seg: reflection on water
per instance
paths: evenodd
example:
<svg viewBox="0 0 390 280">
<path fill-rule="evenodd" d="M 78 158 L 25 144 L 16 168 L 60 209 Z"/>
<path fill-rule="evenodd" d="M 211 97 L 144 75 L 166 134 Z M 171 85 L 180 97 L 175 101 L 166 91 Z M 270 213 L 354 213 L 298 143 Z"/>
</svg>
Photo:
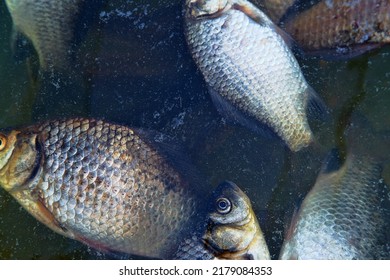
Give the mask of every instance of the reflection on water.
<svg viewBox="0 0 390 280">
<path fill-rule="evenodd" d="M 267 240 L 272 257 L 277 258 L 285 230 L 290 220 L 291 214 L 313 184 L 326 152 L 336 146 L 343 148 L 343 129 L 353 111 L 360 110 L 377 131 L 386 132 L 390 126 L 388 111 L 390 104 L 390 48 L 386 47 L 374 53 L 349 61 L 323 61 L 318 59 L 301 57 L 299 61 L 306 79 L 332 109 L 330 118 L 326 122 L 313 120 L 311 126 L 319 142 L 317 146 L 292 155 L 280 143 L 254 134 L 242 127 L 229 125 L 218 113 L 212 103 L 203 80 L 187 50 L 183 33 L 180 1 L 151 1 L 115 1 L 104 6 L 98 14 L 99 20 L 91 25 L 78 48 L 73 68 L 61 73 L 37 73 L 38 61 L 34 55 L 27 60 L 15 59 L 10 48 L 11 20 L 4 3 L 0 2 L 0 116 L 0 127 L 10 127 L 50 118 L 78 115 L 100 118 L 134 127 L 141 127 L 163 132 L 182 142 L 197 169 L 204 174 L 208 185 L 216 186 L 223 180 L 232 180 L 248 194 Z M 122 255 L 101 253 L 82 244 L 56 234 L 38 222 L 22 209 L 2 188 L 0 194 L 0 259 L 73 259 L 130 258 Z M 385 180 L 389 182 L 389 168 L 383 172 Z"/>
</svg>

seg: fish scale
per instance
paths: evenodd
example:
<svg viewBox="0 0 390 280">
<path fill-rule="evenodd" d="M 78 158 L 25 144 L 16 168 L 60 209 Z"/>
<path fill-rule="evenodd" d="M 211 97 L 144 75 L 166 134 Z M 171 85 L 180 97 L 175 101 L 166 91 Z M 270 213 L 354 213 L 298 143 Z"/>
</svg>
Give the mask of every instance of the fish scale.
<svg viewBox="0 0 390 280">
<path fill-rule="evenodd" d="M 193 186 L 172 164 L 146 136 L 139 136 L 136 130 L 97 120 L 76 118 L 67 120 L 48 121 L 40 125 L 33 125 L 20 130 L 14 130 L 11 134 L 16 136 L 16 142 L 7 144 L 13 147 L 13 153 L 8 162 L 0 162 L 0 184 L 14 196 L 28 212 L 55 231 L 68 237 L 82 241 L 98 249 L 116 251 L 157 258 L 169 258 L 183 234 L 190 230 L 192 223 L 196 223 L 197 217 L 200 213 L 198 197 Z M 21 175 L 12 168 L 13 164 L 19 165 L 20 156 L 29 153 L 37 157 L 39 166 L 35 175 L 31 173 L 32 166 Z M 7 181 L 6 175 L 11 176 L 15 181 Z M 28 143 L 27 147 L 19 144 L 23 141 Z"/>
<path fill-rule="evenodd" d="M 303 12 L 293 17 L 287 19 L 284 24 L 284 28 L 307 53 L 336 57 L 344 55 L 348 58 L 348 55 L 353 56 L 385 44 L 390 44 L 390 0 L 334 0 L 332 1 L 322 1 Z"/>
<path fill-rule="evenodd" d="M 381 206 L 380 184 L 381 164 L 369 157 L 349 155 L 343 166 L 337 171 L 330 173 L 324 173 L 319 176 L 313 188 L 305 199 L 295 221 L 291 225 L 290 231 L 283 245 L 280 255 L 280 259 L 390 259 L 390 253 L 386 246 L 386 229 L 388 222 L 385 211 Z"/>
<path fill-rule="evenodd" d="M 199 5 L 216 1 L 187 1 L 185 31 L 188 44 L 194 59 L 208 85 L 214 101 L 222 112 L 233 115 L 243 114 L 245 118 L 256 122 L 248 124 L 239 117 L 235 120 L 259 132 L 264 125 L 270 128 L 295 152 L 308 145 L 314 140 L 306 116 L 306 109 L 310 90 L 301 72 L 297 61 L 280 35 L 275 31 L 275 27 L 269 19 L 259 10 L 246 1 L 224 1 L 229 4 L 246 5 L 251 12 L 261 15 L 260 23 L 255 21 L 245 13 L 233 6 L 210 16 L 195 17 L 191 14 L 195 8 L 191 4 L 195 2 Z M 202 11 L 206 8 L 201 6 Z"/>
<path fill-rule="evenodd" d="M 45 69 L 52 67 L 59 69 L 68 66 L 69 61 L 67 61 L 71 48 L 72 41 L 74 37 L 74 25 L 81 6 L 85 2 L 81 0 L 63 0 L 59 1 L 43 0 L 39 1 L 31 0 L 5 0 L 6 3 L 17 31 L 23 33 L 32 43 L 38 54 L 41 67 Z"/>
</svg>

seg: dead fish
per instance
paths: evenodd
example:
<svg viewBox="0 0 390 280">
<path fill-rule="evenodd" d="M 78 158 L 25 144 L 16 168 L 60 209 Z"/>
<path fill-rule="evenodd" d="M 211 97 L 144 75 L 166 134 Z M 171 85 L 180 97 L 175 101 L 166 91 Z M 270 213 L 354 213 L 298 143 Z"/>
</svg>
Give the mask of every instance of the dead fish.
<svg viewBox="0 0 390 280">
<path fill-rule="evenodd" d="M 332 58 L 352 57 L 381 46 L 390 43 L 390 0 L 334 0 L 330 1 L 324 0 L 305 11 L 292 18 L 288 19 L 284 22 L 284 28 L 304 51 L 309 54 Z"/>
<path fill-rule="evenodd" d="M 193 185 L 184 173 L 178 172 L 170 158 L 165 155 L 154 140 L 147 138 L 147 133 L 126 127 L 92 119 L 76 118 L 72 119 L 49 121 L 19 129 L 0 133 L 0 185 L 7 191 L 33 216 L 54 231 L 67 237 L 81 241 L 99 250 L 114 251 L 155 258 L 166 258 L 172 255 L 178 245 L 178 240 L 182 240 L 197 220 L 197 215 L 201 212 L 198 195 L 201 191 L 198 185 Z M 167 144 L 161 146 L 168 152 Z M 186 169 L 185 162 L 180 162 Z"/>
<path fill-rule="evenodd" d="M 390 197 L 387 187 L 383 184 L 381 176 L 382 168 L 382 161 L 371 154 L 377 141 L 367 142 L 367 138 L 362 139 L 362 134 L 353 140 L 360 141 L 365 145 L 366 153 L 361 149 L 351 148 L 344 163 L 340 166 L 340 160 L 337 153 L 331 153 L 324 165 L 312 189 L 305 198 L 298 213 L 293 219 L 280 253 L 280 259 L 334 259 L 338 260 L 355 259 L 390 259 L 390 246 L 388 235 L 390 228 Z"/>
<path fill-rule="evenodd" d="M 62 69 L 68 66 L 70 62 L 69 58 L 72 52 L 72 46 L 75 36 L 75 28 L 82 6 L 88 1 L 77 0 L 5 0 L 6 4 L 13 20 L 14 32 L 20 33 L 30 40 L 39 57 L 40 67 L 45 70 L 51 67 L 55 69 Z"/>
<path fill-rule="evenodd" d="M 297 0 L 253 0 L 252 3 L 260 7 L 264 7 L 267 12 L 268 15 L 274 23 L 278 23 L 283 16 L 290 7 L 293 6 L 296 1 Z"/>
<path fill-rule="evenodd" d="M 185 30 L 187 41 L 193 57 L 205 80 L 209 87 L 210 94 L 219 110 L 229 118 L 250 128 L 255 131 L 262 132 L 269 128 L 284 141 L 292 151 L 297 151 L 309 145 L 314 138 L 309 126 L 306 113 L 309 97 L 315 97 L 315 93 L 307 83 L 301 71 L 298 63 L 283 39 L 278 33 L 278 29 L 265 14 L 246 0 L 187 0 L 185 8 Z M 311 100 L 319 100 L 317 97 Z"/>
<path fill-rule="evenodd" d="M 206 222 L 201 228 L 201 234 L 194 234 L 190 237 L 185 239 L 180 245 L 178 250 L 175 254 L 175 259 L 195 259 L 199 260 L 214 259 L 252 259 L 256 260 L 265 259 L 270 259 L 269 251 L 264 238 L 255 214 L 253 211 L 250 201 L 246 194 L 233 182 L 225 181 L 216 188 L 210 201 L 210 208 Z"/>
</svg>

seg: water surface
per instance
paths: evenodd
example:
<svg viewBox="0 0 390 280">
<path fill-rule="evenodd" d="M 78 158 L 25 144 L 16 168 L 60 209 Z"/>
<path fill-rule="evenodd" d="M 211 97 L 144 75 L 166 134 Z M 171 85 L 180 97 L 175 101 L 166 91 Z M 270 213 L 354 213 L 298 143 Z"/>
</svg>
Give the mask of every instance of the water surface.
<svg viewBox="0 0 390 280">
<path fill-rule="evenodd" d="M 133 127 L 140 127 L 162 132 L 176 139 L 188 153 L 194 165 L 204 175 L 205 181 L 204 187 L 213 186 L 226 179 L 236 182 L 250 197 L 270 248 L 273 258 L 277 258 L 283 238 L 283 231 L 288 225 L 291 214 L 313 185 L 326 152 L 334 147 L 346 148 L 341 134 L 352 112 L 360 110 L 377 131 L 387 132 L 390 126 L 390 47 L 385 47 L 378 51 L 349 61 L 324 61 L 316 58 L 300 57 L 299 61 L 306 79 L 324 100 L 331 110 L 330 118 L 325 122 L 314 119 L 310 123 L 322 149 L 312 148 L 293 155 L 278 141 L 255 134 L 240 126 L 232 126 L 219 115 L 212 103 L 205 84 L 186 47 L 183 31 L 180 1 L 151 1 L 114 1 L 106 5 L 99 11 L 97 20 L 88 31 L 79 45 L 74 68 L 56 75 L 37 75 L 37 58 L 32 54 L 27 61 L 14 56 L 10 46 L 12 23 L 4 2 L 0 2 L 0 127 L 10 127 L 58 117 L 73 116 L 83 116 L 99 118 Z M 101 253 L 78 242 L 61 236 L 51 231 L 32 217 L 1 188 L 0 193 L 0 259 L 85 259 L 140 258 L 136 256 Z M 390 173 L 388 167 L 384 172 L 385 181 L 389 182 Z M 390 154 L 390 148 L 382 153 Z"/>
</svg>

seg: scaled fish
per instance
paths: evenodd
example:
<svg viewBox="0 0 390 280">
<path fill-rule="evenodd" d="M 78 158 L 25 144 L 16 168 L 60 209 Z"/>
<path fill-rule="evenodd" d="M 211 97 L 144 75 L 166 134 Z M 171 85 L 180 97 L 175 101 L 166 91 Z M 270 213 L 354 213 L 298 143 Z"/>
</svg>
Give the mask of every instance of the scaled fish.
<svg viewBox="0 0 390 280">
<path fill-rule="evenodd" d="M 50 121 L 16 130 L 0 133 L 0 185 L 12 195 L 25 209 L 41 222 L 56 232 L 68 237 L 84 242 L 93 247 L 101 250 L 116 251 L 156 258 L 167 258 L 177 249 L 178 241 L 188 234 L 201 212 L 197 194 L 201 192 L 199 185 L 190 180 L 185 172 L 179 173 L 172 162 L 145 132 L 97 120 L 76 118 L 74 119 Z"/>
<path fill-rule="evenodd" d="M 303 50 L 310 54 L 317 55 L 322 55 L 326 57 L 351 57 L 386 44 L 390 43 L 390 0 L 336 0 L 328 1 L 324 0 L 309 9 L 286 21 L 284 24 L 285 29 Z"/>
<path fill-rule="evenodd" d="M 289 229 L 280 253 L 280 259 L 334 259 L 338 260 L 351 259 L 390 259 L 390 242 L 388 234 L 390 227 L 390 195 L 381 178 L 382 162 L 371 154 L 363 153 L 361 149 L 351 149 L 344 163 L 337 168 L 334 164 L 339 162 L 335 156 L 328 158 L 312 189 L 305 198 Z M 358 137 L 355 137 L 355 141 L 362 141 L 363 145 L 371 146 L 371 144 Z M 370 153 L 375 149 L 369 149 Z"/>
<path fill-rule="evenodd" d="M 249 199 L 245 194 L 238 186 L 231 182 L 225 181 L 219 185 L 213 194 L 212 198 L 209 203 L 210 205 L 205 224 L 202 224 L 200 232 L 194 234 L 190 237 L 185 239 L 180 245 L 178 250 L 175 254 L 175 259 L 195 259 L 199 260 L 212 259 L 252 259 L 250 260 L 270 259 L 269 252 L 263 235 Z"/>
<path fill-rule="evenodd" d="M 185 29 L 187 41 L 193 57 L 205 79 L 214 102 L 222 113 L 238 122 L 256 131 L 264 131 L 264 125 L 278 135 L 288 146 L 293 151 L 297 151 L 309 145 L 313 140 L 313 136 L 308 124 L 306 112 L 309 96 L 314 96 L 314 93 L 305 80 L 298 64 L 286 43 L 278 33 L 278 29 L 266 15 L 246 0 L 186 0 Z"/>
<path fill-rule="evenodd" d="M 19 32 L 29 39 L 34 47 L 38 55 L 41 68 L 46 69 L 53 67 L 56 69 L 61 69 L 69 65 L 69 59 L 72 52 L 72 45 L 76 32 L 75 27 L 81 8 L 87 1 L 83 0 L 7 0 L 5 1 L 12 18 L 15 32 Z"/>
</svg>

